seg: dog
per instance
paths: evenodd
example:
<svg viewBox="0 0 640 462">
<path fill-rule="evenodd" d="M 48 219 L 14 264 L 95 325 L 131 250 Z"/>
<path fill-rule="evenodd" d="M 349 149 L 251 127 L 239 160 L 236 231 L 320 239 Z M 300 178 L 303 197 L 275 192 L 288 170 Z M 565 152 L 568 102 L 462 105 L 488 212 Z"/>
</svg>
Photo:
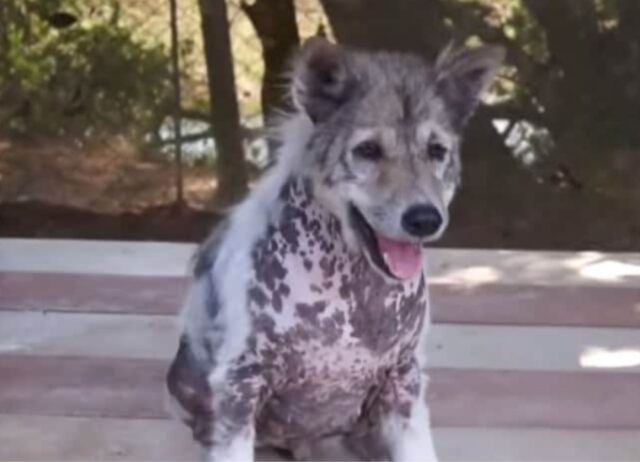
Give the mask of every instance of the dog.
<svg viewBox="0 0 640 462">
<path fill-rule="evenodd" d="M 175 408 L 211 461 L 251 461 L 256 445 L 277 448 L 297 459 L 309 458 L 314 444 L 336 437 L 362 459 L 405 461 L 437 460 L 430 433 L 429 412 L 425 398 L 424 339 L 429 319 L 424 247 L 441 237 L 449 222 L 448 208 L 460 183 L 460 147 L 462 134 L 482 95 L 494 78 L 505 54 L 500 47 L 447 48 L 433 65 L 406 53 L 353 51 L 317 38 L 304 43 L 292 68 L 291 93 L 297 111 L 280 126 L 281 146 L 276 165 L 196 252 L 192 285 L 183 313 L 183 325 L 178 351 L 167 375 L 167 388 Z"/>
</svg>

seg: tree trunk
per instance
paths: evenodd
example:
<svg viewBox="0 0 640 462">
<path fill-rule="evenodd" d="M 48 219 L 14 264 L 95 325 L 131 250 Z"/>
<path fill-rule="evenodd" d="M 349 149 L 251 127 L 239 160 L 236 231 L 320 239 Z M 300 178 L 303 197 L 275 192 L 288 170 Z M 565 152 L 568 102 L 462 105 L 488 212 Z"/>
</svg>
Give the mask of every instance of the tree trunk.
<svg viewBox="0 0 640 462">
<path fill-rule="evenodd" d="M 300 42 L 293 0 L 257 0 L 252 4 L 242 2 L 242 8 L 247 15 L 256 31 L 262 46 L 262 52 L 265 68 L 262 84 L 261 95 L 262 110 L 265 123 L 268 127 L 273 124 L 275 115 L 291 110 L 290 102 L 288 98 L 288 83 L 286 77 L 286 72 L 291 58 Z M 276 141 L 270 138 L 268 141 L 270 153 L 272 157 L 276 147 Z"/>
<path fill-rule="evenodd" d="M 176 205 L 180 208 L 184 206 L 184 195 L 182 159 L 182 148 L 181 105 L 182 99 L 181 94 L 180 67 L 179 56 L 177 4 L 177 0 L 169 0 L 170 8 L 171 49 L 172 73 L 172 83 L 174 95 L 173 108 L 174 130 L 174 144 L 175 154 L 174 163 L 175 171 Z"/>
<path fill-rule="evenodd" d="M 338 41 L 359 48 L 370 48 L 397 51 L 413 52 L 433 59 L 441 45 L 451 38 L 442 20 L 442 11 L 438 0 L 320 0 L 327 15 L 333 31 Z"/>
<path fill-rule="evenodd" d="M 226 5 L 225 0 L 200 0 L 201 24 L 204 42 L 205 58 L 207 70 L 212 127 L 216 143 L 217 159 L 218 188 L 216 198 L 217 202 L 224 205 L 232 204 L 243 197 L 247 190 L 247 173 L 241 136 L 239 112 L 236 91 Z"/>
<path fill-rule="evenodd" d="M 255 29 L 262 45 L 262 51 L 265 67 L 262 90 L 262 109 L 267 119 L 275 112 L 288 109 L 287 92 L 287 82 L 285 76 L 290 59 L 300 43 L 293 0 L 257 0 L 254 4 L 243 3 L 242 7 Z"/>
</svg>

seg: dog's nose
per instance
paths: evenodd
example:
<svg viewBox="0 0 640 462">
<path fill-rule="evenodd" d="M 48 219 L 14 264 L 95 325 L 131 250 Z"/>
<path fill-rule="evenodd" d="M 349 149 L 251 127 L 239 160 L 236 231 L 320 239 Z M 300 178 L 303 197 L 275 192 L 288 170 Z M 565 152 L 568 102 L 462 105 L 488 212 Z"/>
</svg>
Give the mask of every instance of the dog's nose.
<svg viewBox="0 0 640 462">
<path fill-rule="evenodd" d="M 426 237 L 435 234 L 440 228 L 443 222 L 440 212 L 433 205 L 413 205 L 402 215 L 402 226 L 406 232 L 413 236 L 420 237 Z"/>
</svg>

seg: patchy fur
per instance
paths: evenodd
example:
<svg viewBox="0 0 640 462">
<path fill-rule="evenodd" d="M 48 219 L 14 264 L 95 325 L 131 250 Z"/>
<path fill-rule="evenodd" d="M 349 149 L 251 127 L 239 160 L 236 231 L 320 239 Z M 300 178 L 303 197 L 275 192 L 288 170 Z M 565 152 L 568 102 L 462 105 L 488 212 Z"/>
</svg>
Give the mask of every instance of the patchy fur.
<svg viewBox="0 0 640 462">
<path fill-rule="evenodd" d="M 294 69 L 292 94 L 299 111 L 281 127 L 282 145 L 278 163 L 196 254 L 194 281 L 184 310 L 181 343 L 166 380 L 169 393 L 210 460 L 252 460 L 255 445 L 265 445 L 290 451 L 297 457 L 309 456 L 310 446 L 336 436 L 363 457 L 415 460 L 436 459 L 430 435 L 421 352 L 428 321 L 427 283 L 421 257 L 422 245 L 438 238 L 449 223 L 447 209 L 460 179 L 460 132 L 496 71 L 502 54 L 494 48 L 446 52 L 433 67 L 415 57 L 399 54 L 354 52 L 315 39 L 303 47 Z M 421 267 L 413 272 L 410 261 L 417 261 Z"/>
</svg>

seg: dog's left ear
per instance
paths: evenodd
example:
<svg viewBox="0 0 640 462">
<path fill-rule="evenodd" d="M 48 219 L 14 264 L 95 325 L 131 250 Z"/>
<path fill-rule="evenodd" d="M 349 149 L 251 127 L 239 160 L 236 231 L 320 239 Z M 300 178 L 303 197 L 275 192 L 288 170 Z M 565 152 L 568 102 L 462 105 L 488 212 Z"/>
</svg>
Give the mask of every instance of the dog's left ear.
<svg viewBox="0 0 640 462">
<path fill-rule="evenodd" d="M 326 120 L 341 106 L 348 100 L 353 91 L 355 84 L 355 79 L 349 71 L 347 53 L 339 46 L 331 43 L 322 38 L 314 37 L 304 43 L 295 62 L 292 86 L 292 93 L 294 102 L 298 108 L 306 113 L 314 123 L 322 122 Z"/>
<path fill-rule="evenodd" d="M 436 92 L 445 100 L 456 125 L 464 126 L 479 104 L 480 98 L 490 85 L 495 77 L 505 57 L 505 50 L 498 46 L 483 46 L 475 48 L 468 48 L 456 49 L 451 45 L 440 54 L 435 64 L 436 82 Z"/>
</svg>

